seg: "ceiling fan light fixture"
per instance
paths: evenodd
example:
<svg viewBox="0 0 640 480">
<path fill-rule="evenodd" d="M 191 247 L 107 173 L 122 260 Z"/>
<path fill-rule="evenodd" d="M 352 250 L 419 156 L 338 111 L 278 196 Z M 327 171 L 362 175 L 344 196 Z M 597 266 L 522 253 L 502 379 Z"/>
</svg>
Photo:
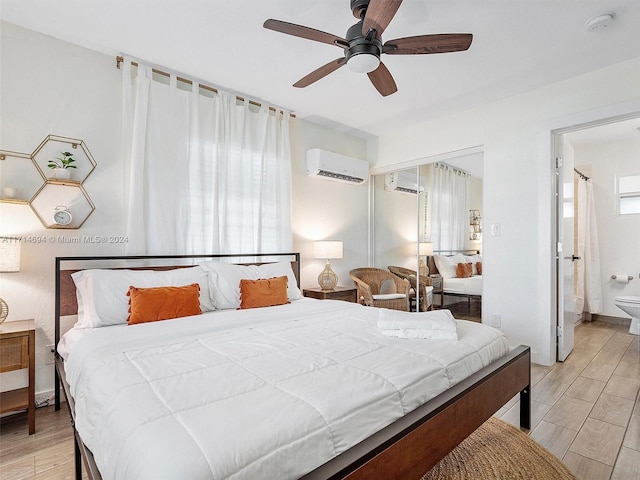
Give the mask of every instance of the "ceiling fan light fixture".
<svg viewBox="0 0 640 480">
<path fill-rule="evenodd" d="M 379 57 L 373 54 L 367 53 L 359 53 L 361 54 L 354 55 L 349 58 L 347 65 L 351 71 L 358 73 L 368 73 L 373 71 L 377 69 L 380 63 Z"/>
</svg>

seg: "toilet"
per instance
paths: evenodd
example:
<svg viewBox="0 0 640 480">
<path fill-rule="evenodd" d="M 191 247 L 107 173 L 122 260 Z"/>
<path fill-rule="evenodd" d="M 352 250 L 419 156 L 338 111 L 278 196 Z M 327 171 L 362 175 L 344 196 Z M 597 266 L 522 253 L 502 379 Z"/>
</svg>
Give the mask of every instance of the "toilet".
<svg viewBox="0 0 640 480">
<path fill-rule="evenodd" d="M 637 335 L 640 335 L 640 297 L 636 296 L 617 296 L 615 299 L 615 305 L 626 313 L 632 317 L 629 333 Z"/>
</svg>

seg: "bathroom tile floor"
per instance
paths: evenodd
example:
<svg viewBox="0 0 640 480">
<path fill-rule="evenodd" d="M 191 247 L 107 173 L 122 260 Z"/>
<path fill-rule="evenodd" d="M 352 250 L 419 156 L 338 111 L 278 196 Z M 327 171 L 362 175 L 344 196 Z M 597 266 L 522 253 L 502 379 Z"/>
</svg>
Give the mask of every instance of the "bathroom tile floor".
<svg viewBox="0 0 640 480">
<path fill-rule="evenodd" d="M 636 480 L 640 479 L 640 336 L 628 334 L 628 327 L 600 321 L 579 324 L 575 331 L 575 347 L 565 362 L 549 367 L 532 365 L 532 423 L 531 436 L 565 463 L 580 480 Z M 516 396 L 495 415 L 518 426 L 519 414 L 519 403 Z"/>
</svg>

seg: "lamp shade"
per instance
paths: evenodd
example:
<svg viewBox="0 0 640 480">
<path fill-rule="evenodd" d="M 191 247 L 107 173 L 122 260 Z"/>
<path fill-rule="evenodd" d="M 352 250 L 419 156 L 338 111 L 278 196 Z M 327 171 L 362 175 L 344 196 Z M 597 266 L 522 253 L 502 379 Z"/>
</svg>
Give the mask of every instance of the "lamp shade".
<svg viewBox="0 0 640 480">
<path fill-rule="evenodd" d="M 418 254 L 421 256 L 426 256 L 433 255 L 433 243 L 429 242 L 420 242 L 418 248 Z"/>
<path fill-rule="evenodd" d="M 18 272 L 20 269 L 20 265 L 21 245 L 20 238 L 0 237 L 0 272 Z"/>
<path fill-rule="evenodd" d="M 315 241 L 314 244 L 314 258 L 331 259 L 338 259 L 343 258 L 343 241 Z"/>
</svg>

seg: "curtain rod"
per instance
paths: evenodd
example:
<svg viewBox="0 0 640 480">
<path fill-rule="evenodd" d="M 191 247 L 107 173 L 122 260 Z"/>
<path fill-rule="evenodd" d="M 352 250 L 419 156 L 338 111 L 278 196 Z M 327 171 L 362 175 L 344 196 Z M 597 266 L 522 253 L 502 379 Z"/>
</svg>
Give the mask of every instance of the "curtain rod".
<svg viewBox="0 0 640 480">
<path fill-rule="evenodd" d="M 210 91 L 214 93 L 218 93 L 218 90 L 216 88 L 203 84 L 199 83 L 199 87 L 205 90 Z M 170 78 L 171 74 L 155 68 L 152 68 L 152 72 Z M 120 64 L 125 61 L 123 56 L 116 56 L 116 65 L 117 69 L 120 69 Z M 176 75 L 177 80 L 192 85 L 193 81 L 189 79 Z M 259 107 L 263 105 L 256 101 L 252 100 L 248 100 L 250 104 Z M 236 99 L 241 102 L 246 101 L 243 97 L 236 95 Z M 269 106 L 269 111 L 277 112 L 276 108 Z M 130 62 L 134 66 L 138 67 L 138 63 L 134 61 Z M 290 112 L 289 114 L 291 118 L 296 118 L 295 114 Z"/>
<path fill-rule="evenodd" d="M 574 172 L 578 174 L 580 177 L 586 181 L 590 179 L 590 178 L 585 175 L 574 167 Z"/>
</svg>

